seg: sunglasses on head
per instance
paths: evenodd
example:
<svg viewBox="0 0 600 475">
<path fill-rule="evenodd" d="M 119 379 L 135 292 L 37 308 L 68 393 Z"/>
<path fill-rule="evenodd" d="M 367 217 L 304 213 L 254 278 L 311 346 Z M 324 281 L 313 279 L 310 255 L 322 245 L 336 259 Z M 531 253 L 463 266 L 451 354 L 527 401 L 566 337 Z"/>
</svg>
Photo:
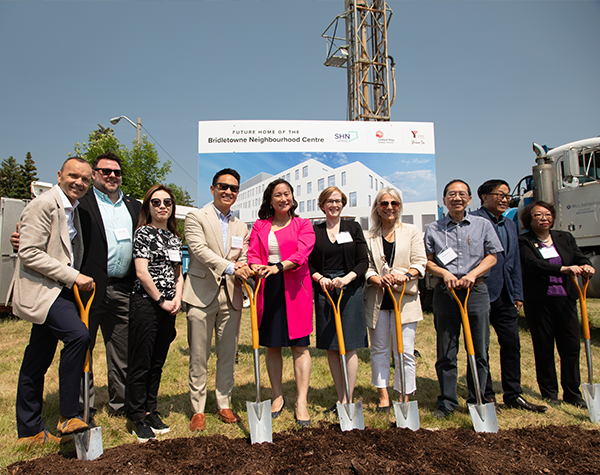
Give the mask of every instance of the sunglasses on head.
<svg viewBox="0 0 600 475">
<path fill-rule="evenodd" d="M 381 201 L 380 203 L 380 207 L 383 208 L 387 208 L 391 203 L 392 208 L 398 208 L 400 205 L 401 204 L 397 201 Z"/>
<path fill-rule="evenodd" d="M 223 183 L 216 183 L 215 185 L 219 191 L 225 191 L 229 189 L 234 193 L 238 193 L 239 189 L 239 185 L 234 185 Z"/>
<path fill-rule="evenodd" d="M 105 177 L 109 177 L 113 172 L 115 176 L 116 177 L 121 177 L 122 175 L 122 171 L 121 169 L 101 168 L 96 168 L 93 170 L 99 172 Z"/>
<path fill-rule="evenodd" d="M 150 200 L 151 205 L 156 208 L 160 207 L 161 203 L 163 203 L 165 207 L 169 208 L 173 205 L 173 201 L 171 198 L 167 198 L 163 200 L 156 198 L 154 198 Z"/>
</svg>

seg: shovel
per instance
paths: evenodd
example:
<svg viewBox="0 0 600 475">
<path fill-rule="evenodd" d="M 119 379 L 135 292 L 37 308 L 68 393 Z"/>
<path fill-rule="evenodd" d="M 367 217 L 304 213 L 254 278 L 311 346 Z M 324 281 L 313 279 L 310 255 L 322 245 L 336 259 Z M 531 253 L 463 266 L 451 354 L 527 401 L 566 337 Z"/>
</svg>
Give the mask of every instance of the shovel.
<svg viewBox="0 0 600 475">
<path fill-rule="evenodd" d="M 589 282 L 589 276 L 584 279 L 583 289 L 579 286 L 576 278 L 571 274 L 571 278 L 577 289 L 579 294 L 581 315 L 588 372 L 588 383 L 582 383 L 583 394 L 587 403 L 590 420 L 595 423 L 600 423 L 600 384 L 593 384 L 593 367 L 591 353 L 591 340 L 587 308 L 586 293 Z"/>
<path fill-rule="evenodd" d="M 399 364 L 401 388 L 401 398 L 400 402 L 394 401 L 394 410 L 396 418 L 396 426 L 399 428 L 407 428 L 415 431 L 420 428 L 420 424 L 417 401 L 405 402 L 406 392 L 404 361 L 404 354 L 402 328 L 401 313 L 401 302 L 405 291 L 406 283 L 404 281 L 399 301 L 396 301 L 391 287 L 386 287 L 394 305 L 396 331 L 397 349 L 399 360 Z"/>
<path fill-rule="evenodd" d="M 245 287 L 250 301 L 251 315 L 252 340 L 256 389 L 256 402 L 246 401 L 251 440 L 251 444 L 267 442 L 272 443 L 271 400 L 261 402 L 260 391 L 259 345 L 259 341 L 257 311 L 257 297 L 261 282 L 261 278 L 257 278 L 254 292 L 253 294 L 247 283 L 243 281 Z"/>
<path fill-rule="evenodd" d="M 336 305 L 331 298 L 326 288 L 325 293 L 332 306 L 335 322 L 338 341 L 340 359 L 342 365 L 347 404 L 337 403 L 337 410 L 340 422 L 341 431 L 349 431 L 355 429 L 364 430 L 364 418 L 362 404 L 361 402 L 356 403 L 352 403 L 350 398 L 348 376 L 346 360 L 345 356 L 346 352 L 341 320 L 340 305 L 344 289 L 340 289 L 340 294 Z"/>
<path fill-rule="evenodd" d="M 470 287 L 467 292 L 463 305 L 457 296 L 453 288 L 449 288 L 460 309 L 466 345 L 473 381 L 475 388 L 477 404 L 468 404 L 469 411 L 473 422 L 474 428 L 476 432 L 484 432 L 497 433 L 499 429 L 494 403 L 489 403 L 483 404 L 476 364 L 475 354 L 468 315 L 467 310 L 467 302 L 470 292 Z"/>
<path fill-rule="evenodd" d="M 101 427 L 97 426 L 73 435 L 78 459 L 90 461 L 94 460 L 103 454 L 103 448 Z M 89 349 L 87 350 L 84 366 L 83 415 L 83 420 L 87 425 L 89 422 L 89 373 L 90 369 L 89 360 Z M 78 308 L 82 322 L 89 328 L 89 312 L 95 293 L 95 284 L 91 295 L 85 307 L 83 305 L 79 293 L 79 289 L 76 283 L 73 287 L 75 302 Z"/>
</svg>

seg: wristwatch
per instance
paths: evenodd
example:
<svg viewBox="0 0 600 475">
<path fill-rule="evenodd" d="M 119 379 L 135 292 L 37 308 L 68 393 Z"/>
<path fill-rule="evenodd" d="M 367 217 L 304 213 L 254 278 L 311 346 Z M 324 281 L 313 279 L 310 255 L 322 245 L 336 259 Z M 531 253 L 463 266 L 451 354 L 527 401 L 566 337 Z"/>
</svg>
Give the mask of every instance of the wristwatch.
<svg viewBox="0 0 600 475">
<path fill-rule="evenodd" d="M 408 277 L 409 281 L 413 279 L 414 277 L 410 272 L 406 272 L 405 275 L 406 276 Z"/>
<path fill-rule="evenodd" d="M 283 268 L 283 264 L 280 262 L 276 263 L 275 265 L 278 269 L 280 272 L 284 270 Z"/>
<path fill-rule="evenodd" d="M 161 295 L 157 301 L 155 302 L 159 305 L 165 301 L 165 299 L 163 295 Z"/>
</svg>

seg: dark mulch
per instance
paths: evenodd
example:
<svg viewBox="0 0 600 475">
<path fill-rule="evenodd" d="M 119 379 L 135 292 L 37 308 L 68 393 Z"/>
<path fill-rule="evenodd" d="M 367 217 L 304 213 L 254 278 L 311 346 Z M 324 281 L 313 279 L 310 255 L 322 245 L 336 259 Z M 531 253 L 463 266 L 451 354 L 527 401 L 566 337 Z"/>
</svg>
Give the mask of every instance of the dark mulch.
<svg viewBox="0 0 600 475">
<path fill-rule="evenodd" d="M 341 432 L 339 427 L 331 426 L 273 434 L 273 444 L 251 445 L 248 439 L 229 439 L 223 436 L 197 437 L 129 444 L 109 449 L 98 460 L 85 462 L 77 460 L 74 454 L 55 454 L 44 458 L 16 463 L 8 467 L 8 474 L 58 474 L 63 475 L 130 474 L 303 474 L 443 474 L 600 474 L 600 431 L 568 427 L 525 428 L 502 431 L 496 434 L 485 434 L 463 429 L 427 430 L 412 431 L 395 429 Z"/>
</svg>

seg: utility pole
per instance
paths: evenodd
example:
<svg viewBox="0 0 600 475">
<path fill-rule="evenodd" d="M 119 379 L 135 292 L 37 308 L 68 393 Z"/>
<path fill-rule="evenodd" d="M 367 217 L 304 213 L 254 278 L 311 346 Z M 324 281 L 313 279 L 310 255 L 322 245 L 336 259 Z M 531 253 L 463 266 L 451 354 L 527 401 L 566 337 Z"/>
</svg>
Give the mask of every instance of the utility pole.
<svg viewBox="0 0 600 475">
<path fill-rule="evenodd" d="M 347 68 L 348 98 L 348 121 L 390 121 L 391 117 L 390 109 L 395 99 L 395 74 L 393 58 L 388 55 L 387 40 L 387 30 L 393 12 L 384 0 L 345 0 L 345 11 L 336 17 L 322 35 L 327 41 L 327 56 L 325 66 Z M 390 71 L 392 76 L 392 84 L 390 88 Z M 388 62 L 392 64 L 388 69 Z"/>
</svg>

